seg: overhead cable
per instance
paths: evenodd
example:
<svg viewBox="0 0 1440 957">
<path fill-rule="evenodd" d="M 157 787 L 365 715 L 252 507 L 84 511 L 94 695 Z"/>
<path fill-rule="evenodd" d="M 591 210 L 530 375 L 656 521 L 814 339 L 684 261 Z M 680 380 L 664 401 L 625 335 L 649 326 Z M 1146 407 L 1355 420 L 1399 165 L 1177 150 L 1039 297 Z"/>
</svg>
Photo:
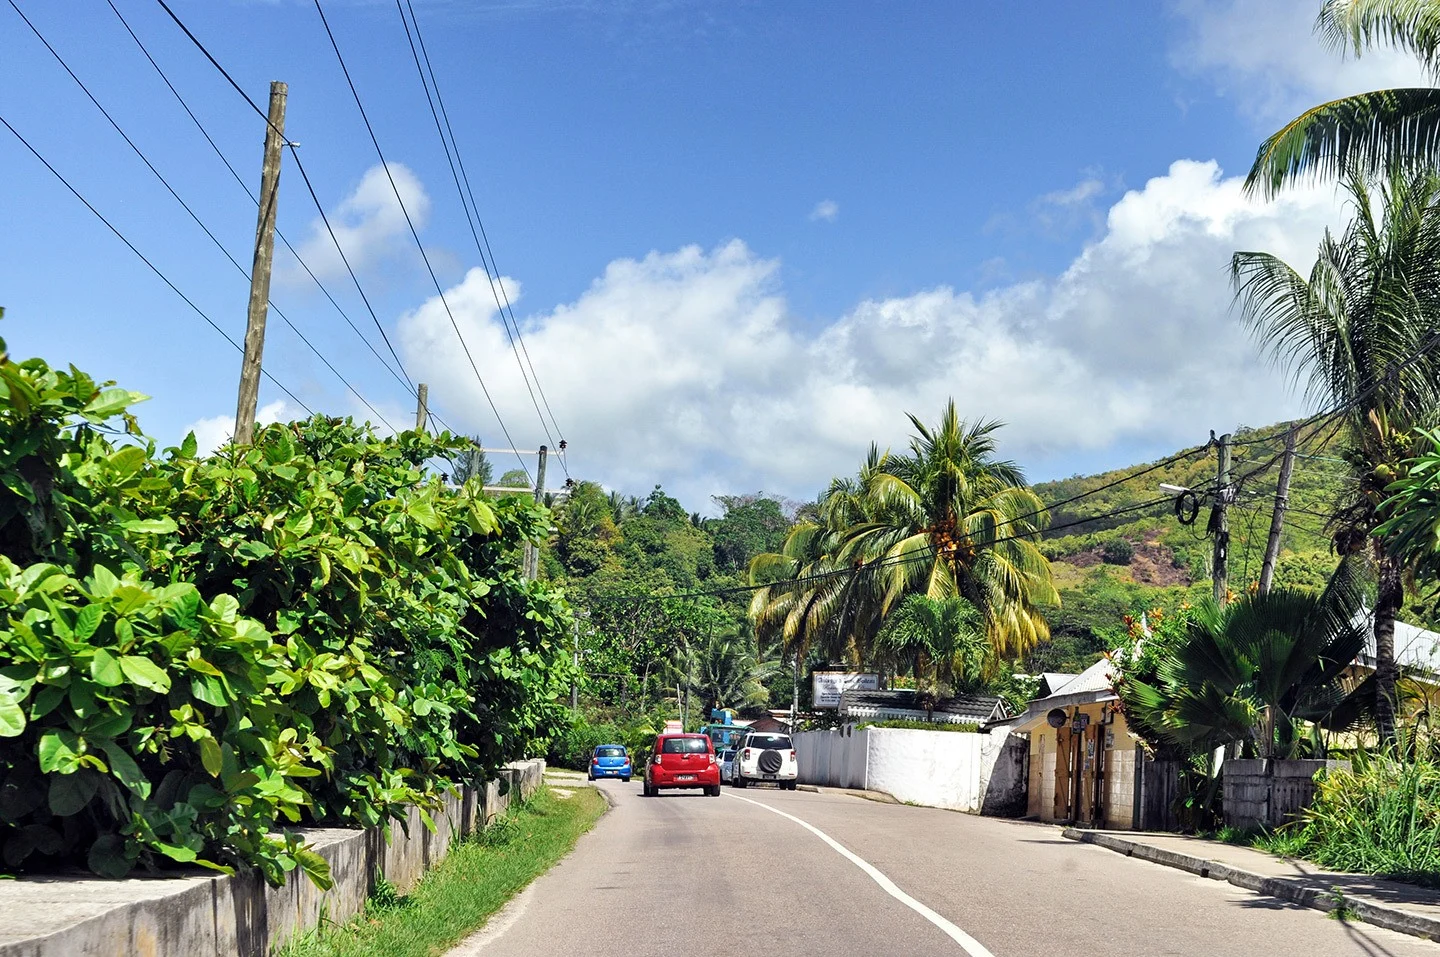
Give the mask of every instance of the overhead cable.
<svg viewBox="0 0 1440 957">
<path fill-rule="evenodd" d="M 94 206 L 1 115 L 0 123 L 26 147 L 69 192 L 73 195 L 203 320 L 231 344 L 235 349 L 243 354 L 243 346 L 235 341 L 192 300 L 187 296 Z M 262 374 L 309 415 L 314 416 L 314 412 L 289 389 L 270 373 L 262 368 Z"/>
<path fill-rule="evenodd" d="M 511 437 L 477 365 L 446 297 L 443 287 L 438 278 L 418 234 L 412 218 L 394 178 L 344 58 L 319 0 L 314 0 L 314 4 L 378 157 L 411 234 L 446 313 L 481 389 L 503 433 L 512 446 L 516 444 Z M 517 459 L 528 481 L 532 481 L 528 467 L 523 458 L 517 455 Z"/>
</svg>

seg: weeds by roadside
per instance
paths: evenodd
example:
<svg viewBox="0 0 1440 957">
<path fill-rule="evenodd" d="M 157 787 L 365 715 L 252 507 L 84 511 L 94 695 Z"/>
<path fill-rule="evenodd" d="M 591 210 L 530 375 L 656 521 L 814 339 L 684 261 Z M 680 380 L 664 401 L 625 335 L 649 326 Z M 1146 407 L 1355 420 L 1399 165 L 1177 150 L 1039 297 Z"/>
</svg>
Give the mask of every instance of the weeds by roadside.
<svg viewBox="0 0 1440 957">
<path fill-rule="evenodd" d="M 443 952 L 473 932 L 512 897 L 567 854 L 581 835 L 592 827 L 607 806 L 594 788 L 579 788 L 570 799 L 558 800 L 545 787 L 525 803 L 512 805 L 511 812 L 474 837 L 458 843 L 438 866 L 428 873 L 410 894 L 401 896 L 389 881 L 379 881 L 362 914 L 343 924 L 330 924 L 290 941 L 274 957 L 426 957 Z"/>
</svg>

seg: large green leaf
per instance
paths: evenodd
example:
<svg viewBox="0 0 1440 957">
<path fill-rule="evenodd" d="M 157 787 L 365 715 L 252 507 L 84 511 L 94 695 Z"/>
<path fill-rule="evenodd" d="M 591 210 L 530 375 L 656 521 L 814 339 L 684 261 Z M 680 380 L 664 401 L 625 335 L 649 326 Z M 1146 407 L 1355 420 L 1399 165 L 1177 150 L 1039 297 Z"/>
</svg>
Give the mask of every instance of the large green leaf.
<svg viewBox="0 0 1440 957">
<path fill-rule="evenodd" d="M 10 692 L 0 692 L 0 738 L 16 737 L 22 733 L 26 726 L 26 719 L 24 711 L 15 695 Z"/>
<path fill-rule="evenodd" d="M 119 665 L 126 678 L 135 684 L 160 693 L 168 693 L 171 687 L 170 677 L 150 659 L 141 656 L 127 655 L 119 658 Z"/>
<path fill-rule="evenodd" d="M 82 770 L 76 773 L 55 775 L 50 778 L 48 801 L 51 811 L 58 816 L 65 817 L 77 814 L 91 801 L 99 787 L 99 776 L 92 771 Z"/>
<path fill-rule="evenodd" d="M 72 773 L 78 766 L 80 746 L 79 737 L 72 731 L 61 729 L 49 729 L 41 735 L 37 748 L 40 770 L 45 773 L 56 773 L 65 774 Z"/>
<path fill-rule="evenodd" d="M 100 836 L 92 846 L 88 855 L 88 867 L 97 875 L 112 879 L 118 879 L 128 875 L 138 856 L 138 849 L 131 847 L 124 837 L 114 834 Z"/>
<path fill-rule="evenodd" d="M 142 799 L 149 798 L 151 791 L 151 784 L 129 753 L 115 741 L 107 741 L 101 745 L 109 761 L 111 772 L 130 790 Z"/>
<path fill-rule="evenodd" d="M 117 659 L 107 650 L 99 647 L 92 656 L 90 672 L 92 680 L 104 687 L 117 687 L 124 681 L 125 676 Z"/>
</svg>

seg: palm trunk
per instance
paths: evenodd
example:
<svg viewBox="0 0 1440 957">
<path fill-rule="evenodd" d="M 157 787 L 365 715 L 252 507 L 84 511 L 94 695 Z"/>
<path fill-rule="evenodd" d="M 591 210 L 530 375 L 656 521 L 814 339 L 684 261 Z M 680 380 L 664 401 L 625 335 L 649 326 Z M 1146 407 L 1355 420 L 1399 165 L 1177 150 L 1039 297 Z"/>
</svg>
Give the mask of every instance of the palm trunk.
<svg viewBox="0 0 1440 957">
<path fill-rule="evenodd" d="M 1397 560 L 1382 552 L 1378 559 L 1378 590 L 1374 616 L 1376 672 L 1376 723 L 1381 742 L 1386 745 L 1394 741 L 1396 730 L 1396 687 L 1398 674 L 1395 659 L 1395 622 L 1403 603 L 1403 588 L 1402 571 Z"/>
</svg>

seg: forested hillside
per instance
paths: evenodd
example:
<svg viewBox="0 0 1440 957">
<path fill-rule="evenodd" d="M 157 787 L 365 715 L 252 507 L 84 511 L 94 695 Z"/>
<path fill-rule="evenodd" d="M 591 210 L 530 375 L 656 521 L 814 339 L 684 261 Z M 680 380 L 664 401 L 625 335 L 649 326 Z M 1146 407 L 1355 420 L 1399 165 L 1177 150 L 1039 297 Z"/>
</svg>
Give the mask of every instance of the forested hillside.
<svg viewBox="0 0 1440 957">
<path fill-rule="evenodd" d="M 750 704 L 789 705 L 791 669 L 779 667 L 776 649 L 758 647 L 748 621 L 747 566 L 756 554 L 777 550 L 796 515 L 814 508 L 757 493 L 716 497 L 717 518 L 690 513 L 659 486 L 643 497 L 606 491 L 593 482 L 581 482 L 555 508 L 556 531 L 542 557 L 542 576 L 561 583 L 582 614 L 583 671 L 588 675 L 587 696 L 597 701 L 652 705 L 676 695 L 676 664 L 688 648 L 692 657 L 720 656 L 723 661 L 693 661 L 692 666 L 731 672 L 697 695 L 731 694 L 749 678 L 759 679 L 765 690 L 748 690 Z M 1216 451 L 1198 446 L 1153 463 L 1039 484 L 1034 489 L 1053 510 L 1042 548 L 1051 563 L 1062 604 L 1047 611 L 1052 636 L 1015 664 L 1029 672 L 1078 670 L 1093 662 L 1123 634 L 1125 616 L 1153 606 L 1171 607 L 1210 594 L 1211 541 L 1206 535 L 1208 502 L 1191 525 L 1182 524 L 1161 484 L 1205 490 L 1215 485 Z M 1319 587 L 1334 565 L 1322 517 L 1340 492 L 1343 466 L 1326 432 L 1301 444 L 1295 465 L 1277 575 L 1278 582 Z M 1259 429 L 1240 429 L 1234 435 L 1232 475 L 1240 484 L 1231 513 L 1231 588 L 1239 592 L 1257 582 L 1269 525 L 1287 422 Z"/>
</svg>

